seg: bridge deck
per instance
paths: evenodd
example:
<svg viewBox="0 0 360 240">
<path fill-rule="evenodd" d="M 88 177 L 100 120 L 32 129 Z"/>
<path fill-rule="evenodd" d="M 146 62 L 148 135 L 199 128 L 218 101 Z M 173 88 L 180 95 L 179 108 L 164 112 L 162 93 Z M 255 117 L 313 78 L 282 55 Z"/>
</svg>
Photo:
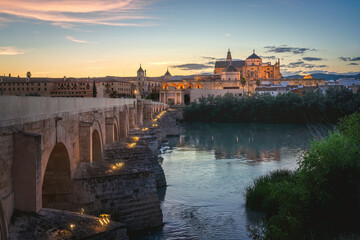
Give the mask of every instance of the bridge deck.
<svg viewBox="0 0 360 240">
<path fill-rule="evenodd" d="M 26 122 L 30 122 L 55 117 L 64 113 L 73 114 L 101 109 L 103 109 L 128 105 L 132 105 L 138 100 L 134 99 L 122 99 L 100 98 L 61 98 L 39 97 L 30 97 L 8 96 L 0 96 L 0 127 L 5 127 Z"/>
</svg>

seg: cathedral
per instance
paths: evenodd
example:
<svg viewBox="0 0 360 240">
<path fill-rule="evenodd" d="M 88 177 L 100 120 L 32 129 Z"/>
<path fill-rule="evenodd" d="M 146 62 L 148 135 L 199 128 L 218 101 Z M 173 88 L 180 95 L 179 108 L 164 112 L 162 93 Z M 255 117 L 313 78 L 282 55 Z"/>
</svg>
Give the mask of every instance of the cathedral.
<svg viewBox="0 0 360 240">
<path fill-rule="evenodd" d="M 280 59 L 273 65 L 269 62 L 263 63 L 262 59 L 256 54 L 254 49 L 252 56 L 251 54 L 246 60 L 237 60 L 233 61 L 230 50 L 228 50 L 227 55 L 226 61 L 217 61 L 215 64 L 214 74 L 221 74 L 222 80 L 229 80 L 227 75 L 231 76 L 230 80 L 238 80 L 241 78 L 250 79 L 248 80 L 259 79 L 281 79 L 282 77 L 280 70 Z M 230 73 L 232 74 L 225 74 Z"/>
<path fill-rule="evenodd" d="M 164 81 L 162 85 L 162 90 L 160 90 L 160 101 L 165 103 L 177 105 L 186 104 L 191 101 L 194 101 L 202 96 L 213 95 L 223 95 L 229 91 L 235 95 L 253 94 L 257 85 L 256 80 L 268 81 L 281 80 L 282 76 L 280 72 L 280 60 L 272 64 L 269 62 L 264 63 L 260 57 L 253 52 L 246 60 L 232 60 L 231 52 L 228 49 L 226 60 L 224 61 L 216 61 L 213 74 L 206 74 L 196 75 L 190 78 L 184 78 L 180 80 L 172 80 L 168 70 L 164 76 Z"/>
</svg>

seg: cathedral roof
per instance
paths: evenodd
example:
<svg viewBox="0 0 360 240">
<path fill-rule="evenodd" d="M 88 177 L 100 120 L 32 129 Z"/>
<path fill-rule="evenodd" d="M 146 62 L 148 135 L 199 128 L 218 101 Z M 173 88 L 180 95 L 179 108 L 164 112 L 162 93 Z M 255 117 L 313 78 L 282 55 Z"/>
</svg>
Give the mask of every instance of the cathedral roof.
<svg viewBox="0 0 360 240">
<path fill-rule="evenodd" d="M 215 66 L 215 68 L 225 68 L 229 66 L 230 65 L 230 61 L 216 61 Z M 245 66 L 245 61 L 241 60 L 237 60 L 239 61 L 231 61 L 231 65 L 236 68 L 239 67 Z"/>
<path fill-rule="evenodd" d="M 257 55 L 255 54 L 255 50 L 252 55 L 251 55 L 246 59 L 262 59 Z"/>
<path fill-rule="evenodd" d="M 231 63 L 222 71 L 225 72 L 238 72 L 238 70 L 234 67 L 233 67 Z"/>
</svg>

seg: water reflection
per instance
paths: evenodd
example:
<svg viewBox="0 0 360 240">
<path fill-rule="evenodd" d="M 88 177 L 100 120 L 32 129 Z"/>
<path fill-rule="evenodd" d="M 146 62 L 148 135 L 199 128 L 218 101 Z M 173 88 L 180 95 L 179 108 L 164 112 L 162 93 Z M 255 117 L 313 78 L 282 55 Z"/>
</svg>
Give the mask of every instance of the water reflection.
<svg viewBox="0 0 360 240">
<path fill-rule="evenodd" d="M 162 165 L 167 179 L 168 187 L 159 193 L 163 211 L 165 225 L 160 231 L 154 232 L 139 239 L 249 239 L 246 225 L 260 218 L 259 214 L 246 210 L 244 199 L 245 188 L 258 176 L 280 168 L 296 169 L 299 152 L 307 148 L 312 137 L 306 126 L 298 125 L 272 125 L 250 124 L 206 124 L 192 123 L 184 125 L 184 131 L 182 136 L 174 138 L 169 138 L 169 142 L 161 149 Z M 327 132 L 327 128 L 322 128 L 321 133 Z"/>
<path fill-rule="evenodd" d="M 185 132 L 180 138 L 177 147 L 190 147 L 202 151 L 208 151 L 213 150 L 215 154 L 215 159 L 245 159 L 255 161 L 280 161 L 280 150 L 284 148 L 291 149 L 305 149 L 310 142 L 303 140 L 312 138 L 311 133 L 302 125 L 283 125 L 261 124 L 225 124 L 211 123 L 207 124 L 201 123 L 187 123 L 185 126 Z M 323 133 L 327 131 L 327 128 L 318 126 L 319 131 Z"/>
</svg>

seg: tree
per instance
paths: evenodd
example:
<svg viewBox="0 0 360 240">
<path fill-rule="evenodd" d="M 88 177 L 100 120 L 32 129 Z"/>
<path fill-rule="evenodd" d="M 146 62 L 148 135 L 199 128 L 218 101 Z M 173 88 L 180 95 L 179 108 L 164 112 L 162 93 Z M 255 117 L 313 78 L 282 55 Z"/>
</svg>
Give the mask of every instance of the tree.
<svg viewBox="0 0 360 240">
<path fill-rule="evenodd" d="M 30 79 L 32 75 L 30 71 L 29 70 L 26 74 L 27 78 Z"/>
<path fill-rule="evenodd" d="M 117 98 L 119 95 L 117 91 L 112 91 L 109 95 L 110 98 Z"/>
<path fill-rule="evenodd" d="M 256 80 L 256 85 L 259 86 L 260 84 L 261 83 L 259 79 Z"/>
<path fill-rule="evenodd" d="M 240 81 L 241 84 L 243 89 L 243 94 L 241 95 L 244 95 L 244 87 L 246 83 L 246 80 L 243 76 Z"/>
<path fill-rule="evenodd" d="M 94 80 L 93 83 L 93 97 L 96 98 L 97 96 L 97 90 L 95 82 L 95 78 Z"/>
</svg>

